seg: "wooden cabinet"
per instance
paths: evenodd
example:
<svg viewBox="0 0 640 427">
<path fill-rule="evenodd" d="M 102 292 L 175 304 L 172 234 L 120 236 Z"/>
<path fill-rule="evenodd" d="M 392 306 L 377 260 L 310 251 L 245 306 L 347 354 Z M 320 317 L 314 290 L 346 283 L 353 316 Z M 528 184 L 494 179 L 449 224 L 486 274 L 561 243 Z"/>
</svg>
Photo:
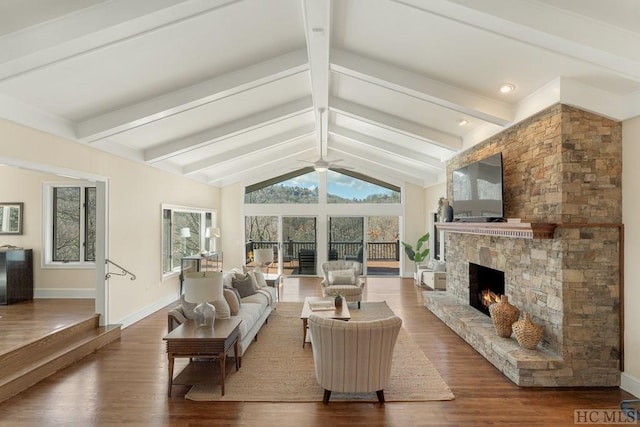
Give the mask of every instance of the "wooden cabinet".
<svg viewBox="0 0 640 427">
<path fill-rule="evenodd" d="M 422 281 L 425 285 L 431 289 L 436 290 L 446 290 L 446 272 L 438 272 L 430 270 L 422 270 Z"/>
<path fill-rule="evenodd" d="M 33 299 L 33 260 L 32 249 L 8 249 L 6 250 L 0 250 L 0 305 L 6 305 Z"/>
</svg>

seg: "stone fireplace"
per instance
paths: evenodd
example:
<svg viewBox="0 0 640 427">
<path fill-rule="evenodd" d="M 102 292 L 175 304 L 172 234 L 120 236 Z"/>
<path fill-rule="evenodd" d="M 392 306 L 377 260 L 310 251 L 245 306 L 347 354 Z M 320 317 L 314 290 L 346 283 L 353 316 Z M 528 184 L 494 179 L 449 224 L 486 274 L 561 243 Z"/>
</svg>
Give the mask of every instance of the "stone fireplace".
<svg viewBox="0 0 640 427">
<path fill-rule="evenodd" d="M 424 292 L 425 305 L 512 381 L 521 386 L 618 386 L 620 376 L 620 343 L 621 159 L 621 127 L 619 123 L 559 103 L 450 160 L 447 167 L 449 181 L 452 169 L 501 151 L 503 155 L 505 216 L 522 220 L 517 231 L 509 230 L 509 224 L 471 225 L 445 224 L 447 287 L 445 292 Z M 489 317 L 469 305 L 473 283 L 486 269 L 501 271 L 504 277 L 504 293 L 521 312 L 530 312 L 533 321 L 544 326 L 544 336 L 536 351 L 521 349 L 514 338 L 497 337 Z M 551 224 L 548 233 L 536 233 L 536 224 Z"/>
</svg>

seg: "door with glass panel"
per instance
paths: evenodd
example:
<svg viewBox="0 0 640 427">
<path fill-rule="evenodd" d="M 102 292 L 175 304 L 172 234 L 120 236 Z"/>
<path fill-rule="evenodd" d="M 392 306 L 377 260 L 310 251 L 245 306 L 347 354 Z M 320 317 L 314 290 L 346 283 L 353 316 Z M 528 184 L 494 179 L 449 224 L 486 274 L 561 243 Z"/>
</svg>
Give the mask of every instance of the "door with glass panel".
<svg viewBox="0 0 640 427">
<path fill-rule="evenodd" d="M 284 216 L 282 218 L 282 246 L 281 244 L 282 271 L 289 276 L 302 275 L 316 275 L 318 258 L 317 253 L 316 227 L 317 221 L 316 217 Z"/>
<path fill-rule="evenodd" d="M 400 254 L 399 229 L 400 217 L 396 216 L 366 216 L 366 223 L 367 251 L 367 276 L 400 276 Z"/>
<path fill-rule="evenodd" d="M 274 268 L 276 268 L 278 244 L 278 222 L 279 220 L 277 216 L 245 216 L 245 261 L 247 265 L 256 265 L 256 261 L 254 251 L 257 249 L 271 249 L 274 251 L 273 262 L 269 262 L 263 266 L 265 272 L 269 272 Z"/>
<path fill-rule="evenodd" d="M 328 260 L 338 260 L 338 259 L 359 261 L 362 265 L 362 274 L 366 274 L 366 258 L 367 256 L 365 236 L 365 217 L 347 216 L 343 217 L 333 216 L 329 218 L 328 255 Z"/>
</svg>

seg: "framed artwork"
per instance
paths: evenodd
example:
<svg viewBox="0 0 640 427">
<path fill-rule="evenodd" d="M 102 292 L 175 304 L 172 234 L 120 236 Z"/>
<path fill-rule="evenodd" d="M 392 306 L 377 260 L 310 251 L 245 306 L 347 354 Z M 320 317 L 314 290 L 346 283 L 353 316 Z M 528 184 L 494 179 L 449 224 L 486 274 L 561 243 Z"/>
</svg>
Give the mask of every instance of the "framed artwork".
<svg viewBox="0 0 640 427">
<path fill-rule="evenodd" d="M 0 235 L 19 235 L 23 234 L 23 210 L 24 204 L 20 202 L 16 202 L 12 203 L 0 203 Z"/>
</svg>

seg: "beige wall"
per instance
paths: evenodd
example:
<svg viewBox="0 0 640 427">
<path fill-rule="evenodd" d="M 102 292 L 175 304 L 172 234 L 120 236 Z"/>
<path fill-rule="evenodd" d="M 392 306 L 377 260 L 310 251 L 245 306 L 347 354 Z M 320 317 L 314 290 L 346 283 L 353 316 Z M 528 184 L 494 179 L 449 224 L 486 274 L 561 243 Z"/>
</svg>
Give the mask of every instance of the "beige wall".
<svg viewBox="0 0 640 427">
<path fill-rule="evenodd" d="M 640 256 L 640 221 L 638 221 L 638 212 L 640 212 L 640 193 L 636 187 L 640 181 L 640 170 L 637 163 L 640 158 L 640 117 L 623 122 L 623 129 L 623 221 L 625 228 L 624 292 L 625 296 L 624 301 L 625 346 L 624 351 L 625 369 L 622 382 L 624 388 L 633 392 L 636 396 L 640 396 L 640 312 L 638 308 L 640 304 L 640 271 L 637 267 L 637 260 Z"/>
<path fill-rule="evenodd" d="M 134 318 L 142 313 L 149 313 L 176 299 L 178 294 L 178 281 L 176 276 L 162 281 L 161 266 L 161 203 L 198 207 L 215 208 L 219 206 L 219 190 L 203 184 L 161 171 L 157 169 L 96 150 L 87 145 L 68 141 L 8 121 L 0 120 L 0 135 L 3 141 L 0 150 L 0 157 L 37 164 L 48 165 L 106 177 L 109 181 L 109 248 L 108 257 L 137 275 L 137 281 L 115 276 L 109 281 L 109 323 L 128 323 L 128 319 Z M 41 242 L 40 237 L 35 235 L 35 230 L 41 228 L 41 187 L 37 185 L 41 178 L 48 178 L 35 173 L 27 177 L 28 187 L 24 188 L 23 196 L 13 201 L 26 201 L 25 212 L 29 217 L 29 223 L 25 227 L 24 245 L 32 246 L 38 255 L 35 263 L 40 264 Z M 66 271 L 64 278 L 57 277 L 58 273 L 40 271 L 36 284 L 36 293 L 45 290 L 64 293 L 74 289 L 91 288 L 92 284 L 81 274 Z M 0 189 L 0 198 L 19 195 L 9 193 L 4 184 Z M 11 181 L 19 185 L 18 180 L 31 172 L 20 171 Z"/>
<path fill-rule="evenodd" d="M 242 233 L 244 229 L 242 208 L 244 200 L 243 195 L 243 187 L 239 184 L 235 184 L 221 189 L 221 213 L 219 218 L 221 230 L 221 247 L 224 257 L 224 266 L 225 270 L 243 265 L 244 243 L 244 237 Z"/>
<path fill-rule="evenodd" d="M 418 239 L 428 231 L 428 218 L 425 201 L 425 192 L 424 188 L 407 183 L 404 188 L 404 230 L 400 240 L 411 244 L 414 248 Z M 407 258 L 406 254 L 402 251 L 404 259 L 404 264 L 403 277 L 412 277 L 415 271 L 415 264 Z"/>
<path fill-rule="evenodd" d="M 36 294 L 54 290 L 64 295 L 71 296 L 79 296 L 78 292 L 84 291 L 85 295 L 92 293 L 95 286 L 95 276 L 94 269 L 41 269 L 42 243 L 42 207 L 43 203 L 42 186 L 43 182 L 54 182 L 58 181 L 69 182 L 70 180 L 53 175 L 25 170 L 8 166 L 0 167 L 0 202 L 24 202 L 23 234 L 18 236 L 0 236 L 0 245 L 9 244 L 33 250 L 34 262 L 34 284 Z"/>
</svg>

